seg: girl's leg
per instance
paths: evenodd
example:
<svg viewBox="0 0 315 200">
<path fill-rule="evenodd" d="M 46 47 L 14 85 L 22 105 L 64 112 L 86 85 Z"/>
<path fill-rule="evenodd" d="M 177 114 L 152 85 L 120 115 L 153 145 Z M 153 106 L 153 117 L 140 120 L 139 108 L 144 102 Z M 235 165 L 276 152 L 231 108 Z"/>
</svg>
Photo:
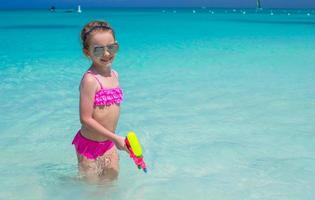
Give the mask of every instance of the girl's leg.
<svg viewBox="0 0 315 200">
<path fill-rule="evenodd" d="M 118 178 L 119 172 L 119 157 L 118 152 L 115 146 L 106 152 L 101 156 L 97 158 L 97 164 L 99 168 L 100 168 L 102 172 L 100 175 L 102 179 L 114 180 Z"/>
<path fill-rule="evenodd" d="M 101 173 L 99 169 L 98 170 L 97 161 L 95 160 L 88 159 L 78 153 L 77 152 L 78 163 L 78 167 L 80 176 L 89 182 L 93 183 L 97 183 L 99 180 L 99 176 Z"/>
</svg>

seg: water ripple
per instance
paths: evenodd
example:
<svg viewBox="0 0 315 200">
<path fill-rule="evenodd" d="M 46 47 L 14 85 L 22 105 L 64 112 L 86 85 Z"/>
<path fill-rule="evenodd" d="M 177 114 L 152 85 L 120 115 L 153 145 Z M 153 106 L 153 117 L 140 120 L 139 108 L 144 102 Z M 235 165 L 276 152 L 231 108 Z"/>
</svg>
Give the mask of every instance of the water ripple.
<svg viewBox="0 0 315 200">
<path fill-rule="evenodd" d="M 8 25 L 6 26 L 0 26 L 0 29 L 4 29 L 6 30 L 8 29 L 13 30 L 20 29 L 18 30 L 22 29 L 26 30 L 27 29 L 73 29 L 79 27 L 75 25 Z"/>
</svg>

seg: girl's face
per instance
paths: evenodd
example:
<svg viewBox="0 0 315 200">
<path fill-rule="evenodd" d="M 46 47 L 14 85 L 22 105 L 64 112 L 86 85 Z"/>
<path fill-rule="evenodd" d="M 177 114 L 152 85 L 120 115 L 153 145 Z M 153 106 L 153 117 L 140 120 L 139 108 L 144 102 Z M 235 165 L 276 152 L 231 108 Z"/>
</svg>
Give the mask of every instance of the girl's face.
<svg viewBox="0 0 315 200">
<path fill-rule="evenodd" d="M 89 49 L 85 50 L 85 54 L 90 57 L 94 64 L 101 66 L 107 66 L 105 67 L 111 66 L 111 62 L 112 63 L 116 53 L 118 49 L 118 43 L 115 41 L 111 32 L 106 32 L 102 31 L 100 32 L 95 32 L 91 37 L 89 43 Z"/>
</svg>

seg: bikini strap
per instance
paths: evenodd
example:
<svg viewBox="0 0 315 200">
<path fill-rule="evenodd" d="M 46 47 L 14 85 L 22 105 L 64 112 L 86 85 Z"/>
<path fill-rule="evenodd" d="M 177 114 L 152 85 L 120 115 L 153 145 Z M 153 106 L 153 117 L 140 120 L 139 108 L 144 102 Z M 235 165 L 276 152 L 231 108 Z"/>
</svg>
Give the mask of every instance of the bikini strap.
<svg viewBox="0 0 315 200">
<path fill-rule="evenodd" d="M 118 75 L 117 71 L 113 70 L 112 70 L 116 77 L 118 80 Z"/>
<path fill-rule="evenodd" d="M 89 70 L 86 72 L 92 74 L 95 79 L 96 79 L 99 84 L 101 88 L 102 90 L 103 88 L 103 87 L 99 79 L 97 78 L 95 73 L 94 73 L 90 70 Z"/>
</svg>

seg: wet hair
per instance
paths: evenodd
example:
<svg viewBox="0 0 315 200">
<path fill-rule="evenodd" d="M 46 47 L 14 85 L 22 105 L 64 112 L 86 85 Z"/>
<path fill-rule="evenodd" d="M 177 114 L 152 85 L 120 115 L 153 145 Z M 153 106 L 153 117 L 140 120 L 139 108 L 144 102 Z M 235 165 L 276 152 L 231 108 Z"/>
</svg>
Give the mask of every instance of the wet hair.
<svg viewBox="0 0 315 200">
<path fill-rule="evenodd" d="M 103 31 L 106 32 L 111 32 L 115 41 L 115 35 L 114 30 L 110 27 L 109 23 L 108 23 L 104 21 L 94 21 L 90 22 L 84 26 L 81 32 L 81 41 L 84 49 L 88 49 L 89 45 L 90 36 L 93 34 L 91 33 Z"/>
</svg>

